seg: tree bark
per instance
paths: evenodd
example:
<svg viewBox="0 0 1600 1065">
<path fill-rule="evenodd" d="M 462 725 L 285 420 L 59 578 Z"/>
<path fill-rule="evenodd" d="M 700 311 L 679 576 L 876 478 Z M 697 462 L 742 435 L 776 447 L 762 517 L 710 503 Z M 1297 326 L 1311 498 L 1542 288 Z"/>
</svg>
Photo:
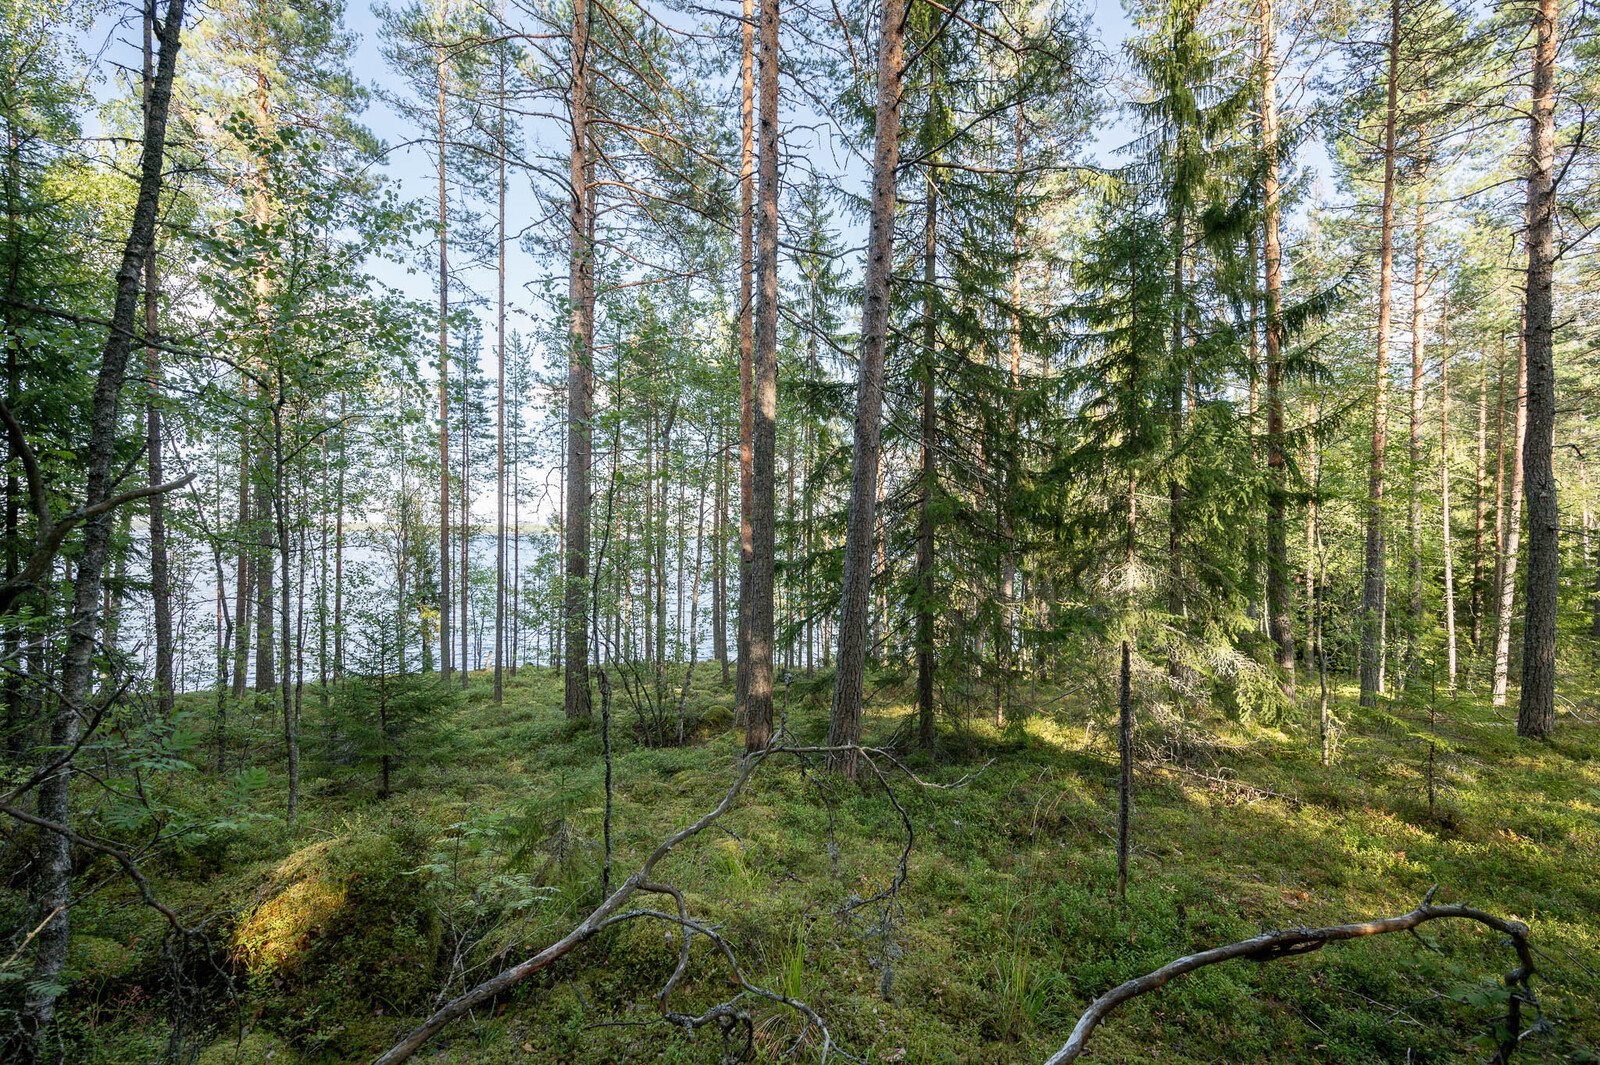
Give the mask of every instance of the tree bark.
<svg viewBox="0 0 1600 1065">
<path fill-rule="evenodd" d="M 1387 373 L 1392 315 L 1393 245 L 1401 8 L 1399 0 L 1391 0 L 1384 143 L 1384 166 L 1375 373 L 1373 429 L 1370 457 L 1361 614 L 1360 705 L 1372 707 L 1385 692 L 1384 677 L 1385 654 L 1384 619 L 1386 602 L 1385 539 L 1383 508 L 1388 409 Z"/>
<path fill-rule="evenodd" d="M 452 621 L 450 517 L 451 502 L 450 481 L 448 327 L 449 296 L 447 188 L 446 54 L 441 43 L 436 56 L 437 96 L 438 259 L 439 439 L 440 490 L 439 501 L 440 543 L 439 598 L 438 604 L 441 678 L 449 680 L 453 668 Z"/>
<path fill-rule="evenodd" d="M 1525 328 L 1519 338 L 1510 486 L 1505 498 L 1497 593 L 1496 642 L 1491 688 L 1491 702 L 1496 708 L 1505 706 L 1508 686 L 1511 628 L 1515 604 L 1516 570 L 1520 548 L 1521 526 L 1520 502 L 1522 497 L 1525 445 L 1528 411 L 1528 363 Z"/>
<path fill-rule="evenodd" d="M 1535 18 L 1537 41 L 1534 57 L 1528 193 L 1528 256 L 1525 333 L 1527 356 L 1527 436 L 1524 448 L 1524 483 L 1528 516 L 1529 560 L 1525 609 L 1523 661 L 1517 731 L 1523 738 L 1548 738 L 1554 727 L 1555 655 L 1559 590 L 1559 510 L 1552 461 L 1556 394 L 1553 354 L 1553 288 L 1555 188 L 1554 155 L 1554 80 L 1557 45 L 1558 0 L 1540 0 Z"/>
<path fill-rule="evenodd" d="M 859 742 L 873 564 L 876 493 L 880 455 L 885 352 L 887 339 L 900 133 L 900 109 L 903 74 L 904 0 L 884 0 L 880 28 L 873 174 L 858 369 L 858 380 L 851 481 L 845 542 L 835 690 L 830 715 L 829 766 L 853 779 L 857 764 L 856 751 L 843 747 Z"/>
<path fill-rule="evenodd" d="M 174 703 L 172 621 L 164 494 L 150 496 L 148 513 L 149 563 L 154 631 L 154 679 L 158 709 L 164 720 L 172 714 Z M 144 323 L 147 340 L 145 363 L 149 393 L 146 405 L 146 458 L 148 483 L 153 486 L 163 483 L 162 419 L 158 399 L 160 393 L 161 363 L 154 342 L 158 332 L 158 302 L 159 284 L 156 240 L 153 234 L 144 265 Z M 153 39 L 155 16 L 154 4 L 147 4 L 144 17 L 142 99 L 144 110 L 148 112 L 154 79 Z"/>
<path fill-rule="evenodd" d="M 506 326 L 506 207 L 507 192 L 505 111 L 506 101 L 505 76 L 505 52 L 503 44 L 498 50 L 498 139 L 497 320 L 496 464 L 496 572 L 495 594 L 493 700 L 496 705 L 502 704 L 504 688 L 506 563 L 505 540 L 506 511 L 505 372 Z M 504 4 L 502 0 L 500 16 L 504 21 Z"/>
<path fill-rule="evenodd" d="M 1410 542 L 1410 616 L 1404 677 L 1413 675 L 1418 663 L 1420 639 L 1424 622 L 1421 472 L 1422 454 L 1422 417 L 1426 339 L 1425 310 L 1426 272 L 1425 214 L 1420 192 L 1415 214 L 1412 319 L 1412 359 L 1409 397 L 1409 433 L 1408 437 L 1409 491 L 1408 530 Z"/>
<path fill-rule="evenodd" d="M 1474 480 L 1474 538 L 1470 611 L 1472 619 L 1471 643 L 1474 656 L 1481 655 L 1484 606 L 1485 530 L 1487 491 L 1488 359 L 1486 355 L 1480 359 L 1480 374 L 1477 409 L 1477 426 Z"/>
<path fill-rule="evenodd" d="M 1441 402 L 1440 425 L 1440 456 L 1439 460 L 1441 499 L 1440 509 L 1443 564 L 1443 612 L 1446 634 L 1446 669 L 1449 689 L 1453 694 L 1456 688 L 1457 658 L 1456 595 L 1452 535 L 1449 458 L 1450 436 L 1450 404 L 1449 349 L 1447 342 L 1441 344 L 1440 366 Z"/>
<path fill-rule="evenodd" d="M 933 747 L 935 738 L 935 676 L 934 617 L 935 544 L 934 499 L 936 487 L 936 447 L 937 429 L 936 382 L 937 320 L 936 316 L 938 195 L 937 168 L 928 175 L 925 219 L 923 332 L 921 357 L 920 486 L 917 562 L 916 657 L 917 680 L 918 742 L 925 749 Z"/>
<path fill-rule="evenodd" d="M 754 365 L 753 212 L 755 153 L 754 130 L 755 100 L 755 0 L 743 0 L 741 77 L 742 81 L 742 124 L 740 189 L 740 303 L 739 316 L 740 438 L 739 456 L 740 512 L 738 626 L 736 638 L 735 721 L 742 723 L 748 718 L 751 599 L 751 570 L 753 555 L 752 511 L 754 504 L 753 441 Z"/>
<path fill-rule="evenodd" d="M 1265 339 L 1266 357 L 1267 449 L 1269 488 L 1267 599 L 1271 634 L 1276 650 L 1283 694 L 1293 700 L 1296 691 L 1294 638 L 1286 521 L 1287 493 L 1287 469 L 1283 454 L 1284 410 L 1282 392 L 1282 357 L 1281 272 L 1279 162 L 1279 138 L 1276 90 L 1275 22 L 1273 0 L 1260 0 L 1260 41 L 1263 75 L 1262 98 L 1262 133 L 1265 162 L 1264 254 L 1266 317 Z"/>
<path fill-rule="evenodd" d="M 753 407 L 753 493 L 751 516 L 750 610 L 746 748 L 748 753 L 766 748 L 773 735 L 774 576 L 775 570 L 778 214 L 779 179 L 778 170 L 779 21 L 778 0 L 762 0 L 760 8 L 759 90 L 760 106 L 759 184 L 756 224 L 757 257 L 755 267 L 757 298 L 754 328 Z"/>
<path fill-rule="evenodd" d="M 570 240 L 569 301 L 571 305 L 568 378 L 565 573 L 564 704 L 567 718 L 589 720 L 592 715 L 588 673 L 590 464 L 592 449 L 592 291 L 593 251 L 589 241 L 588 83 L 589 45 L 589 0 L 574 0 L 570 98 L 571 148 L 569 182 Z"/>
<path fill-rule="evenodd" d="M 128 236 L 116 276 L 113 310 L 91 404 L 84 507 L 94 507 L 110 498 L 115 482 L 120 400 L 139 316 L 141 274 L 154 245 L 170 104 L 185 0 L 169 0 L 158 30 L 159 52 L 145 115 L 138 191 Z M 57 984 L 66 965 L 70 926 L 72 865 L 69 836 L 47 830 L 40 835 L 35 890 L 40 912 L 54 915 L 34 936 L 34 968 L 19 1019 L 25 1038 L 24 1060 L 39 1060 L 54 1021 Z M 51 733 L 51 750 L 71 750 L 79 740 L 94 669 L 94 647 L 103 571 L 110 552 L 113 514 L 107 510 L 86 521 L 73 581 L 73 601 L 61 664 L 61 683 Z M 38 811 L 41 819 L 68 828 L 72 821 L 71 764 L 55 767 L 39 785 Z"/>
</svg>

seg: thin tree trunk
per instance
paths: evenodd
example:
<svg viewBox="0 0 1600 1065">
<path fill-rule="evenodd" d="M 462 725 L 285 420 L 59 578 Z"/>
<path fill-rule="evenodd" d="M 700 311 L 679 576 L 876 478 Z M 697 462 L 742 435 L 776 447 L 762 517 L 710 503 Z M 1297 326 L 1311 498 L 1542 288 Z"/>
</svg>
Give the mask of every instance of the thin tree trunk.
<svg viewBox="0 0 1600 1065">
<path fill-rule="evenodd" d="M 1480 360 L 1480 373 L 1477 409 L 1477 427 L 1474 478 L 1474 539 L 1472 568 L 1471 609 L 1472 623 L 1471 642 L 1474 656 L 1482 654 L 1483 619 L 1485 603 L 1484 589 L 1485 551 L 1485 525 L 1487 494 L 1488 357 L 1484 355 Z"/>
<path fill-rule="evenodd" d="M 235 607 L 234 614 L 236 621 L 232 694 L 235 699 L 242 699 L 246 691 L 249 648 L 249 589 L 253 582 L 250 571 L 251 508 L 252 476 L 249 424 L 246 420 L 241 424 L 239 441 L 240 453 L 238 500 L 238 523 L 236 537 L 238 546 L 237 565 L 235 572 Z"/>
<path fill-rule="evenodd" d="M 467 688 L 472 664 L 469 659 L 469 584 L 471 539 L 470 516 L 470 455 L 471 439 L 470 408 L 471 382 L 467 360 L 463 357 L 460 361 L 461 404 L 462 416 L 460 451 L 460 474 L 458 486 L 458 535 L 459 577 L 458 593 L 459 605 L 460 682 L 463 690 Z"/>
<path fill-rule="evenodd" d="M 1407 639 L 1407 654 L 1403 677 L 1411 677 L 1418 663 L 1420 639 L 1424 623 L 1421 473 L 1422 453 L 1422 417 L 1426 336 L 1425 313 L 1426 268 L 1425 215 L 1420 192 L 1415 214 L 1412 320 L 1412 359 L 1409 398 L 1409 434 L 1408 438 L 1409 490 L 1408 530 L 1410 542 L 1410 623 Z"/>
<path fill-rule="evenodd" d="M 1554 156 L 1554 79 L 1557 48 L 1558 0 L 1540 0 L 1535 20 L 1537 41 L 1534 57 L 1528 193 L 1528 262 L 1526 296 L 1525 345 L 1527 352 L 1527 432 L 1523 460 L 1529 535 L 1529 563 L 1525 609 L 1523 662 L 1517 730 L 1520 737 L 1548 738 L 1554 727 L 1555 654 L 1559 600 L 1559 510 L 1552 461 L 1556 394 L 1553 354 L 1553 290 L 1555 187 Z"/>
<path fill-rule="evenodd" d="M 1265 339 L 1266 357 L 1267 455 L 1269 474 L 1269 509 L 1267 535 L 1267 595 L 1270 627 L 1285 697 L 1293 699 L 1296 691 L 1294 642 L 1286 520 L 1287 493 L 1286 488 L 1287 472 L 1283 452 L 1284 416 L 1282 380 L 1281 250 L 1279 228 L 1279 139 L 1276 90 L 1275 26 L 1273 0 L 1260 0 L 1260 41 L 1263 74 L 1262 133 L 1265 156 L 1264 252 L 1266 317 Z"/>
<path fill-rule="evenodd" d="M 256 487 L 256 502 L 257 557 L 254 571 L 257 578 L 255 678 L 255 689 L 258 693 L 271 691 L 275 686 L 273 635 L 274 627 L 273 606 L 274 562 L 273 508 L 275 485 L 266 483 L 264 479 L 273 475 L 269 472 L 261 475 Z"/>
<path fill-rule="evenodd" d="M 592 448 L 590 404 L 592 393 L 592 304 L 593 250 L 590 245 L 589 204 L 588 122 L 589 0 L 575 0 L 572 32 L 571 133 L 569 186 L 570 242 L 569 298 L 572 308 L 568 375 L 565 592 L 565 662 L 564 705 L 567 718 L 587 720 L 592 716 L 588 674 L 589 574 L 589 479 Z"/>
<path fill-rule="evenodd" d="M 507 196 L 505 118 L 505 47 L 498 48 L 498 134 L 497 335 L 496 451 L 496 572 L 495 595 L 493 700 L 497 706 L 503 701 L 504 682 L 506 573 L 505 568 L 506 468 L 505 426 L 506 274 L 506 200 Z M 500 15 L 504 21 L 504 4 L 502 0 Z"/>
<path fill-rule="evenodd" d="M 450 491 L 449 386 L 448 320 L 449 306 L 447 179 L 446 53 L 441 45 L 436 57 L 437 97 L 438 265 L 439 435 L 440 490 L 439 503 L 440 537 L 439 615 L 440 665 L 442 679 L 449 680 L 453 669 L 452 620 L 452 564 L 450 534 L 451 495 Z"/>
<path fill-rule="evenodd" d="M 1491 688 L 1492 706 L 1503 707 L 1506 703 L 1508 685 L 1511 630 L 1515 604 L 1516 570 L 1520 548 L 1521 526 L 1520 504 L 1522 496 L 1528 411 L 1528 372 L 1525 329 L 1519 339 L 1510 487 L 1504 502 L 1504 528 L 1499 573 L 1496 645 Z"/>
<path fill-rule="evenodd" d="M 757 197 L 755 278 L 757 301 L 754 326 L 753 409 L 753 504 L 751 510 L 750 608 L 746 751 L 760 751 L 770 743 L 773 733 L 773 695 L 776 462 L 778 211 L 779 181 L 778 167 L 779 23 L 778 0 L 762 0 L 760 8 L 759 82 L 760 104 L 759 188 Z"/>
<path fill-rule="evenodd" d="M 712 607 L 713 655 L 719 661 L 722 684 L 729 684 L 729 660 L 727 642 L 727 609 L 726 544 L 728 490 L 727 461 L 728 442 L 723 426 L 719 425 L 718 457 L 716 467 L 715 510 L 712 561 Z"/>
<path fill-rule="evenodd" d="M 150 496 L 148 513 L 149 560 L 155 647 L 155 684 L 158 710 L 164 719 L 171 715 L 174 704 L 172 619 L 164 494 Z M 144 265 L 144 322 L 146 338 L 151 342 L 146 348 L 145 361 L 149 392 L 146 408 L 146 455 L 148 484 L 163 484 L 162 418 L 158 400 L 160 392 L 161 366 L 154 340 L 158 332 L 158 281 L 157 242 L 152 240 Z M 142 101 L 145 112 L 149 109 L 154 77 L 153 39 L 155 15 L 154 4 L 146 4 L 143 28 L 143 56 Z"/>
<path fill-rule="evenodd" d="M 1456 596 L 1452 535 L 1449 458 L 1450 438 L 1450 403 L 1449 352 L 1447 338 L 1442 337 L 1440 362 L 1441 394 L 1440 439 L 1441 536 L 1443 560 L 1443 611 L 1446 634 L 1446 657 L 1447 679 L 1450 691 L 1455 693 L 1458 662 L 1457 649 Z"/>
<path fill-rule="evenodd" d="M 917 559 L 916 660 L 917 677 L 918 741 L 923 748 L 932 748 L 935 737 L 935 713 L 934 582 L 935 578 L 934 509 L 937 421 L 935 364 L 937 344 L 936 295 L 938 281 L 937 258 L 938 181 L 936 168 L 928 175 L 925 219 L 923 333 L 921 360 L 921 418 L 920 427 L 921 473 Z"/>
<path fill-rule="evenodd" d="M 140 275 L 154 245 L 169 112 L 185 0 L 169 0 L 158 30 L 159 54 L 145 115 L 138 192 L 128 236 L 116 276 L 114 304 L 91 407 L 84 507 L 98 506 L 111 497 L 115 482 L 120 400 L 139 316 Z M 35 868 L 35 895 L 41 912 L 51 916 L 33 937 L 34 965 L 19 1020 L 24 1037 L 24 1061 L 42 1060 L 54 1019 L 58 989 L 67 959 L 71 904 L 71 849 L 66 835 L 41 831 Z M 73 601 L 61 664 L 61 681 L 51 733 L 51 751 L 71 750 L 79 741 L 94 670 L 96 625 L 103 571 L 110 551 L 113 513 L 103 512 L 85 522 L 73 580 Z M 72 765 L 64 763 L 52 769 L 39 785 L 38 812 L 41 819 L 70 828 Z"/>
<path fill-rule="evenodd" d="M 1128 862 L 1131 845 L 1132 773 L 1133 752 L 1132 743 L 1133 720 L 1131 702 L 1131 648 L 1128 640 L 1124 638 L 1121 643 L 1121 662 L 1119 680 L 1119 780 L 1118 797 L 1117 884 L 1119 901 L 1125 908 L 1128 877 Z"/>
<path fill-rule="evenodd" d="M 1383 504 L 1388 418 L 1387 373 L 1392 315 L 1393 245 L 1401 8 L 1399 0 L 1391 0 L 1384 144 L 1384 184 L 1383 188 L 1374 397 L 1374 408 L 1365 537 L 1361 626 L 1360 705 L 1373 707 L 1384 693 L 1386 578 Z"/>
<path fill-rule="evenodd" d="M 873 173 L 860 346 L 852 471 L 844 554 L 836 682 L 830 716 L 829 745 L 837 747 L 859 742 L 873 563 L 876 491 L 880 454 L 885 352 L 888 328 L 903 72 L 904 0 L 884 0 L 881 11 Z M 853 779 L 858 761 L 853 749 L 830 754 L 829 766 Z"/>
</svg>

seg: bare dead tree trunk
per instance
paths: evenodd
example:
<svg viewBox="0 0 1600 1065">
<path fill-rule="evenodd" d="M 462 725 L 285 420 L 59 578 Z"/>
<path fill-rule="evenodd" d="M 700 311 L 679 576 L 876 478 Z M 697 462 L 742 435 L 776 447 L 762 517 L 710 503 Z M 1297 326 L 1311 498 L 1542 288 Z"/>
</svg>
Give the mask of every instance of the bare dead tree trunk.
<svg viewBox="0 0 1600 1065">
<path fill-rule="evenodd" d="M 855 751 L 839 749 L 859 741 L 873 565 L 876 494 L 880 454 L 885 350 L 887 341 L 900 129 L 900 110 L 903 69 L 904 0 L 884 0 L 880 23 L 873 176 L 863 302 L 851 484 L 845 542 L 836 681 L 830 716 L 829 745 L 837 750 L 827 758 L 831 768 L 853 778 L 858 764 Z"/>
<path fill-rule="evenodd" d="M 779 21 L 778 0 L 762 0 L 760 8 L 759 90 L 760 98 L 759 184 L 756 223 L 757 257 L 755 267 L 757 298 L 754 328 L 753 409 L 753 489 L 751 520 L 750 608 L 746 752 L 765 749 L 773 734 L 774 577 L 775 568 L 778 214 L 779 179 L 778 170 L 778 39 Z"/>
<path fill-rule="evenodd" d="M 1540 0 L 1535 18 L 1537 41 L 1534 57 L 1528 193 L 1528 256 L 1525 333 L 1527 356 L 1527 435 L 1523 455 L 1529 542 L 1529 562 L 1525 609 L 1523 659 L 1517 730 L 1521 737 L 1546 739 L 1554 728 L 1555 654 L 1559 590 L 1559 510 L 1552 461 L 1556 394 L 1553 355 L 1553 288 L 1555 189 L 1554 150 L 1554 81 L 1557 46 L 1558 0 Z"/>
<path fill-rule="evenodd" d="M 1360 705 L 1373 707 L 1384 693 L 1386 577 L 1383 503 L 1388 419 L 1387 373 L 1392 315 L 1393 245 L 1401 8 L 1399 0 L 1391 0 L 1386 104 L 1384 134 L 1384 172 L 1375 371 L 1373 431 L 1370 457 L 1364 557 L 1360 685 Z"/>
<path fill-rule="evenodd" d="M 588 140 L 589 0 L 575 0 L 571 41 L 570 125 L 571 133 L 569 186 L 570 240 L 569 300 L 571 304 L 568 377 L 565 577 L 565 710 L 567 718 L 589 720 L 592 715 L 588 673 L 590 464 L 592 451 L 592 424 L 590 406 L 593 388 L 592 342 L 593 338 L 592 301 L 593 248 L 590 244 Z"/>
<path fill-rule="evenodd" d="M 87 511 L 111 500 L 115 482 L 120 399 L 139 322 L 141 276 L 154 245 L 170 104 L 185 0 L 168 0 L 165 17 L 158 26 L 159 53 L 145 111 L 138 191 L 128 236 L 116 276 L 111 323 L 102 356 L 91 407 L 84 505 Z M 53 915 L 34 936 L 34 968 L 19 1020 L 25 1038 L 24 1053 L 28 1061 L 41 1059 L 54 1018 L 58 987 L 66 965 L 70 926 L 72 862 L 69 837 L 61 832 L 40 832 L 35 890 L 40 912 Z M 79 742 L 94 670 L 94 652 L 103 570 L 110 553 L 113 513 L 104 510 L 84 522 L 83 539 L 73 579 L 73 601 L 61 664 L 61 683 L 50 738 L 52 751 L 70 750 Z M 39 785 L 38 811 L 40 819 L 65 827 L 72 823 L 71 764 L 65 762 L 52 770 Z"/>
</svg>

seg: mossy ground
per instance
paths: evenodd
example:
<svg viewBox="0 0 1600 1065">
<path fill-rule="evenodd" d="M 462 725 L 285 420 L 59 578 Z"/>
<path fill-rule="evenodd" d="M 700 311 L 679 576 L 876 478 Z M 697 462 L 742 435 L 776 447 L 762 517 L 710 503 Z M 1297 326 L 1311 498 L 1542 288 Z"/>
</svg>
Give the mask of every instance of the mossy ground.
<svg viewBox="0 0 1600 1065">
<path fill-rule="evenodd" d="M 1195 723 L 1208 745 L 1189 765 L 1143 766 L 1137 774 L 1136 844 L 1126 909 L 1114 900 L 1115 752 L 1104 709 L 1063 700 L 1003 728 L 979 721 L 949 729 L 939 752 L 906 756 L 928 780 L 948 781 L 983 767 L 968 786 L 949 791 L 894 784 L 916 830 L 907 880 L 886 923 L 882 906 L 847 910 L 889 882 L 902 844 L 899 821 L 876 784 L 847 785 L 774 759 L 725 822 L 665 862 L 657 876 L 683 888 L 697 917 L 718 925 L 757 980 L 810 1001 L 850 1052 L 875 1062 L 1032 1062 L 1058 1047 L 1091 997 L 1177 955 L 1278 927 L 1321 924 L 1406 911 L 1437 881 L 1441 896 L 1529 921 L 1539 950 L 1544 1026 L 1525 1041 L 1522 1060 L 1597 1061 L 1600 1026 L 1600 726 L 1563 714 L 1552 743 L 1519 743 L 1507 715 L 1466 699 L 1439 705 L 1433 809 L 1427 801 L 1428 719 L 1418 707 L 1365 717 L 1342 700 L 1343 742 L 1335 765 L 1323 768 L 1303 730 L 1218 719 Z M 480 676 L 454 722 L 459 747 L 445 763 L 405 769 L 398 794 L 380 803 L 366 781 L 308 779 L 299 823 L 256 822 L 154 872 L 156 890 L 192 914 L 216 910 L 239 993 L 206 1017 L 206 1064 L 364 1061 L 425 1011 L 440 985 L 457 990 L 565 931 L 598 900 L 602 801 L 599 728 L 571 727 L 561 716 L 559 679 L 525 669 L 495 707 Z M 1272 963 L 1207 968 L 1125 1007 L 1096 1035 L 1089 1059 L 1107 1062 L 1426 1062 L 1483 1060 L 1475 1041 L 1500 1011 L 1492 990 L 1512 962 L 1506 945 L 1481 928 L 1436 923 L 1417 936 L 1389 935 Z M 675 963 L 678 931 L 643 920 L 606 933 L 511 995 L 449 1028 L 419 1058 L 431 1062 L 716 1062 L 721 1046 L 711 1033 L 694 1040 L 657 1022 L 654 996 Z M 155 1060 L 166 1041 L 154 920 L 117 884 L 89 899 L 74 917 L 83 976 L 63 1006 L 73 1056 L 84 1063 Z M 625 705 L 615 721 L 614 877 L 619 881 L 660 838 L 712 806 L 730 781 L 740 737 L 721 729 L 679 749 L 640 746 Z M 675 1005 L 703 1007 L 730 994 L 726 972 L 702 941 Z M 800 1031 L 792 1014 L 752 1002 L 760 1060 L 778 1060 Z M 785 697 L 789 727 L 801 741 L 822 740 L 825 703 L 797 687 Z M 708 721 L 726 721 L 727 692 L 704 666 L 690 706 Z M 869 743 L 893 733 L 908 709 L 881 696 L 864 729 Z M 280 779 L 257 796 L 261 811 L 281 813 Z M 273 762 L 268 733 L 254 757 Z"/>
</svg>

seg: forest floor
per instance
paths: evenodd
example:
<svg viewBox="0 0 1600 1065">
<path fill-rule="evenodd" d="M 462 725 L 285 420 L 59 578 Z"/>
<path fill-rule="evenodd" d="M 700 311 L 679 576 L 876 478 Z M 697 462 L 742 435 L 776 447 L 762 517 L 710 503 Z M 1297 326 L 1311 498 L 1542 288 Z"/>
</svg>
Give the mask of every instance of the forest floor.
<svg viewBox="0 0 1600 1065">
<path fill-rule="evenodd" d="M 850 786 L 782 757 L 765 764 L 725 821 L 669 857 L 656 877 L 683 888 L 694 917 L 719 927 L 756 982 L 811 1004 L 844 1049 L 868 1062 L 1040 1062 L 1061 1044 L 1092 997 L 1173 957 L 1271 930 L 1405 913 L 1437 882 L 1440 901 L 1463 901 L 1531 924 L 1542 1013 L 1518 1060 L 1600 1062 L 1600 727 L 1595 710 L 1562 714 L 1552 743 L 1518 742 L 1511 712 L 1442 697 L 1432 726 L 1425 704 L 1361 713 L 1338 691 L 1342 736 L 1335 764 L 1323 768 L 1305 728 L 1208 717 L 1139 765 L 1127 908 L 1115 899 L 1116 749 L 1107 714 L 1065 698 L 1026 716 L 1022 704 L 1047 697 L 1018 691 L 1009 726 L 975 720 L 946 733 L 936 754 L 907 751 L 906 764 L 930 782 L 977 774 L 961 788 L 927 789 L 891 773 L 894 791 L 915 829 L 905 881 L 891 905 L 855 906 L 892 882 L 904 840 L 901 820 L 875 781 Z M 476 674 L 440 758 L 400 769 L 395 794 L 380 801 L 372 777 L 306 763 L 304 807 L 293 829 L 281 821 L 282 778 L 276 771 L 243 799 L 259 816 L 236 817 L 149 865 L 155 892 L 191 919 L 208 912 L 213 960 L 233 976 L 232 992 L 208 965 L 163 961 L 160 924 L 116 876 L 74 912 L 76 984 L 63 1006 L 70 1059 L 87 1064 L 159 1060 L 174 1017 L 162 998 L 177 971 L 197 982 L 183 1035 L 204 1065 L 366 1062 L 430 1010 L 442 985 L 452 994 L 566 932 L 599 901 L 603 802 L 601 733 L 563 720 L 559 678 L 526 668 L 496 707 Z M 1486 1060 L 1480 1038 L 1503 1012 L 1502 976 L 1515 962 L 1506 941 L 1479 926 L 1437 921 L 1416 935 L 1385 935 L 1278 961 L 1211 966 L 1123 1007 L 1095 1036 L 1085 1060 L 1107 1062 L 1423 1062 Z M 502 999 L 453 1024 L 417 1056 L 423 1062 L 717 1062 L 724 1047 L 713 1029 L 694 1039 L 658 1020 L 654 996 L 674 970 L 678 932 L 638 920 L 602 934 Z M 740 743 L 715 666 L 701 665 L 690 705 L 694 739 L 684 747 L 644 747 L 624 693 L 614 709 L 614 885 L 663 837 L 714 806 L 731 781 Z M 672 1005 L 691 1013 L 733 994 L 726 968 L 700 938 Z M 758 1060 L 778 1060 L 801 1032 L 788 1009 L 748 999 Z M 823 742 L 827 693 L 796 683 L 779 694 L 791 733 L 801 742 Z M 165 801 L 222 807 L 240 786 L 197 772 L 182 774 Z M 863 728 L 867 743 L 883 743 L 905 723 L 907 705 L 881 693 Z M 277 767 L 268 716 L 247 755 Z M 798 1060 L 817 1061 L 822 1041 L 813 1029 Z"/>
</svg>

